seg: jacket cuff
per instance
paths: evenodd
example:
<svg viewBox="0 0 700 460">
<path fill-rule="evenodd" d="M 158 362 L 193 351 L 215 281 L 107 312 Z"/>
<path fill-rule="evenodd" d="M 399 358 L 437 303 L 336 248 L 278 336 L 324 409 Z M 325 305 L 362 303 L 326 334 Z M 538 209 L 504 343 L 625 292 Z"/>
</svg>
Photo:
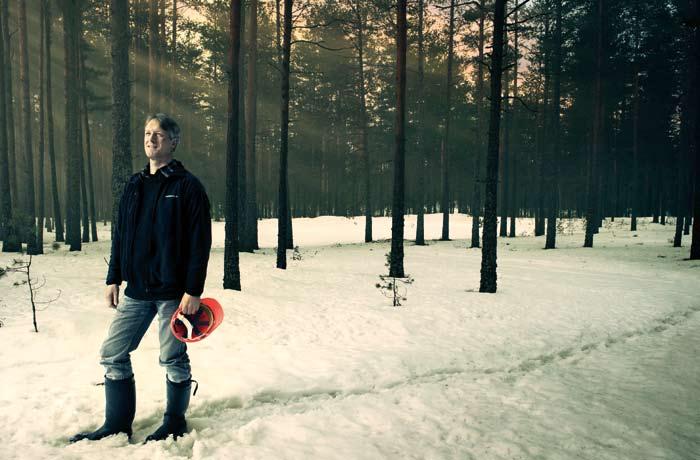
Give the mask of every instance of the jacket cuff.
<svg viewBox="0 0 700 460">
<path fill-rule="evenodd" d="M 203 288 L 197 289 L 191 289 L 187 288 L 186 290 L 185 288 L 185 293 L 191 296 L 196 297 L 201 297 L 201 296 L 203 292 Z"/>
<path fill-rule="evenodd" d="M 117 284 L 115 285 L 120 285 L 122 281 L 120 278 L 114 277 L 108 277 L 105 284 L 108 285 Z"/>
</svg>

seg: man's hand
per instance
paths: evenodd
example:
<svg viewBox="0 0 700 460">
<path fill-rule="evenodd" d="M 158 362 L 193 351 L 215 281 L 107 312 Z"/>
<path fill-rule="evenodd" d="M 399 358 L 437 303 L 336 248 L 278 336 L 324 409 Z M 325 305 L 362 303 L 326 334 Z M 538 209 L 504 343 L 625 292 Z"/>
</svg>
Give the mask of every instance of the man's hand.
<svg viewBox="0 0 700 460">
<path fill-rule="evenodd" d="M 105 293 L 106 303 L 107 307 L 112 308 L 116 308 L 119 302 L 119 285 L 115 284 L 112 284 L 107 286 Z"/>
<path fill-rule="evenodd" d="M 200 306 L 200 296 L 191 296 L 186 293 L 183 296 L 179 306 L 182 310 L 185 315 L 190 315 L 195 313 L 199 310 Z"/>
</svg>

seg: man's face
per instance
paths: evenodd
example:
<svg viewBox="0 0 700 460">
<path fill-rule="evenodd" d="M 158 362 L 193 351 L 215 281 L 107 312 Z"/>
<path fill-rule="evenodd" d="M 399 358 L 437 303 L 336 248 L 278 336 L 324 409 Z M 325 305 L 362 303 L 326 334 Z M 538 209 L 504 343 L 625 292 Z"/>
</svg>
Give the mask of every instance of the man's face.
<svg viewBox="0 0 700 460">
<path fill-rule="evenodd" d="M 159 161 L 168 162 L 172 157 L 172 153 L 176 145 L 167 132 L 161 128 L 158 119 L 154 119 L 149 121 L 145 128 L 144 142 L 145 154 L 152 161 Z"/>
</svg>

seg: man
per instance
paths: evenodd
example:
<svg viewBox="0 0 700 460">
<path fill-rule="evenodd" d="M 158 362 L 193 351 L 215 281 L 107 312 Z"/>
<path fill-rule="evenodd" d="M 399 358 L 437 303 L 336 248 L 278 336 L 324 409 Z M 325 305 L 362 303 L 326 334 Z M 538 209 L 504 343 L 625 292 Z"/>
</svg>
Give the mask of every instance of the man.
<svg viewBox="0 0 700 460">
<path fill-rule="evenodd" d="M 107 277 L 106 305 L 117 310 L 101 350 L 101 363 L 105 368 L 106 411 L 104 424 L 95 431 L 77 434 L 71 438 L 71 442 L 87 439 L 96 440 L 118 433 L 132 434 L 131 426 L 135 412 L 135 383 L 129 354 L 135 350 L 156 314 L 158 319 L 160 346 L 160 364 L 166 368 L 167 405 L 162 425 L 145 440 L 162 440 L 171 435 L 176 439 L 186 432 L 185 412 L 189 403 L 192 379 L 186 345 L 175 338 L 169 328 L 171 317 L 179 306 L 186 315 L 198 312 L 205 279 L 211 243 L 211 223 L 209 202 L 205 191 L 198 179 L 172 157 L 180 139 L 180 130 L 176 122 L 165 114 L 159 113 L 146 117 L 144 146 L 149 165 L 129 179 L 120 200 L 118 221 L 115 226 Z M 121 281 L 127 282 L 123 301 L 118 301 Z"/>
</svg>

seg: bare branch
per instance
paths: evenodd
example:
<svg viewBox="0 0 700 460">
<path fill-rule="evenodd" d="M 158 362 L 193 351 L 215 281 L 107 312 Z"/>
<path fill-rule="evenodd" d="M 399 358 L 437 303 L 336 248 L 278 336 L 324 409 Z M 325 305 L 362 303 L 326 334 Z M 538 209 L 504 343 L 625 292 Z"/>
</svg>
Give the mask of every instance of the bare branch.
<svg viewBox="0 0 700 460">
<path fill-rule="evenodd" d="M 32 287 L 32 289 L 35 293 L 36 292 L 41 289 L 41 288 L 45 286 L 46 282 L 46 280 L 45 276 L 42 275 L 42 281 L 41 285 L 40 285 L 36 287 Z"/>
<path fill-rule="evenodd" d="M 268 60 L 267 64 L 280 74 L 281 74 L 281 69 L 273 62 L 269 62 Z"/>
<path fill-rule="evenodd" d="M 303 43 L 312 44 L 324 49 L 331 51 L 337 51 L 350 50 L 354 48 L 352 47 L 333 48 L 323 45 L 322 42 L 318 42 L 309 40 L 297 39 L 299 40 L 293 40 L 291 43 L 292 45 L 298 43 Z"/>
<path fill-rule="evenodd" d="M 530 0 L 524 0 L 524 1 L 517 5 L 514 9 L 507 13 L 505 17 L 507 18 L 516 12 L 522 7 L 526 4 L 529 3 Z"/>
<path fill-rule="evenodd" d="M 341 18 L 332 18 L 331 20 L 325 23 L 313 24 L 305 26 L 293 26 L 292 29 L 314 29 L 322 27 L 327 27 L 336 23 L 338 23 L 347 24 L 351 22 Z"/>
<path fill-rule="evenodd" d="M 455 3 L 454 7 L 456 8 L 459 7 L 469 5 L 474 6 L 478 9 L 481 9 L 479 2 L 475 1 L 471 0 L 473 1 L 468 1 L 460 3 Z M 452 6 L 450 5 L 434 5 L 433 7 L 437 9 L 444 10 L 448 9 Z"/>
<path fill-rule="evenodd" d="M 489 62 L 483 59 L 476 58 L 474 61 L 476 63 L 485 66 L 489 72 L 491 72 L 491 68 Z"/>
<path fill-rule="evenodd" d="M 506 96 L 506 98 L 520 102 L 524 108 L 532 113 L 538 113 L 538 110 L 531 107 L 519 96 L 518 97 L 512 96 Z"/>
<path fill-rule="evenodd" d="M 50 304 L 54 302 L 59 299 L 62 293 L 62 291 L 57 289 L 58 293 L 54 298 L 47 301 L 43 301 L 39 302 L 40 301 L 35 301 L 36 304 L 40 304 L 45 305 Z M 41 309 L 37 309 L 40 311 L 44 311 L 44 310 L 49 307 L 45 307 Z"/>
<path fill-rule="evenodd" d="M 546 13 L 542 13 L 527 17 L 527 18 L 513 22 L 508 22 L 505 27 L 509 30 L 515 26 L 531 21 L 531 20 L 547 16 L 550 14 L 545 12 Z"/>
</svg>

